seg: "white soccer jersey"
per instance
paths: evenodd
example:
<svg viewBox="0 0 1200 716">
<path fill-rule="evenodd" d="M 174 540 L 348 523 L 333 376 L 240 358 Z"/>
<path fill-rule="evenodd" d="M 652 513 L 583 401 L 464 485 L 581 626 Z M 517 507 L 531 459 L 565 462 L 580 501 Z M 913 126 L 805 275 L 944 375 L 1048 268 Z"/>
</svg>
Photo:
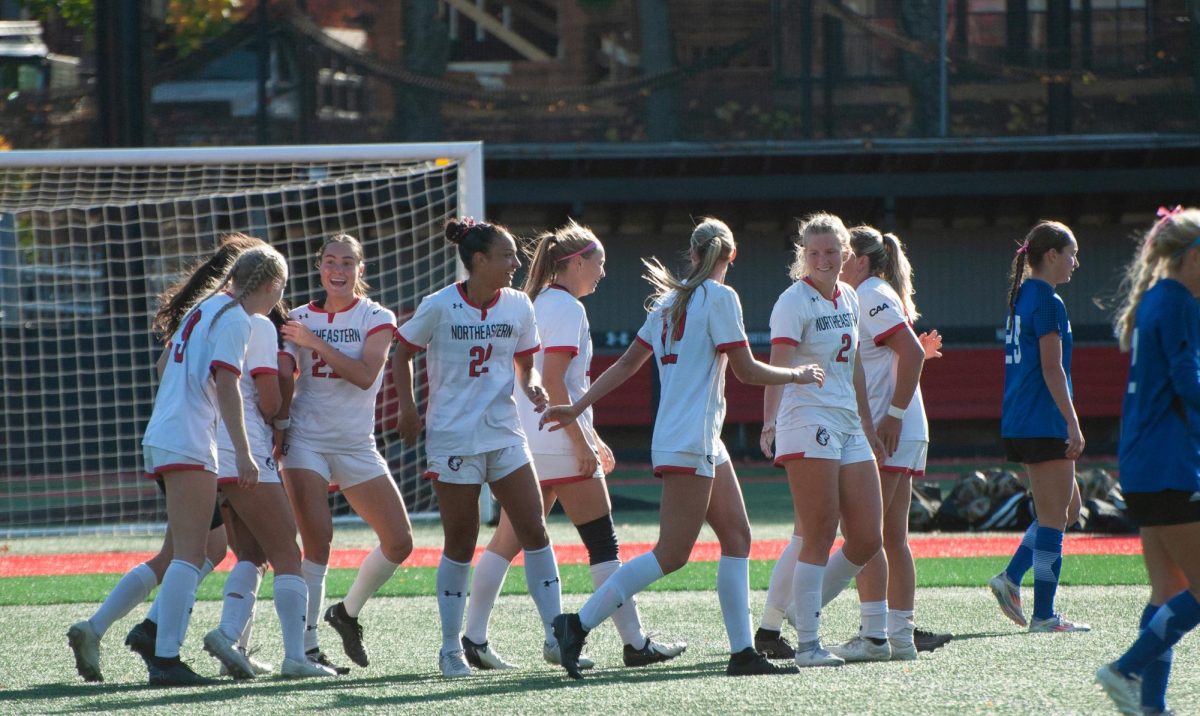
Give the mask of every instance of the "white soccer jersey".
<svg viewBox="0 0 1200 716">
<path fill-rule="evenodd" d="M 575 403 L 590 387 L 590 368 L 593 350 L 588 320 L 583 305 L 567 290 L 561 286 L 551 285 L 540 292 L 533 302 L 536 321 L 543 349 L 534 356 L 535 367 L 542 374 L 545 354 L 560 352 L 572 355 L 564 377 L 569 400 Z M 545 455 L 572 455 L 571 442 L 564 431 L 538 430 L 540 414 L 536 413 L 531 402 L 524 396 L 517 396 L 518 411 L 531 453 Z M 595 449 L 592 421 L 592 411 L 589 406 L 576 420 L 589 446 Z"/>
<path fill-rule="evenodd" d="M 314 452 L 350 454 L 375 449 L 375 404 L 383 379 L 382 369 L 369 389 L 364 390 L 343 379 L 313 350 L 300 349 L 289 341 L 283 348 L 295 360 L 299 372 L 290 413 L 292 424 L 288 434 L 288 443 L 301 445 Z M 396 320 L 393 312 L 368 298 L 358 298 L 347 308 L 331 313 L 313 303 L 292 309 L 290 318 L 301 323 L 348 358 L 362 361 L 365 343 L 370 336 L 382 331 L 394 334 Z"/>
<path fill-rule="evenodd" d="M 252 324 L 250 317 L 239 304 L 226 309 L 214 326 L 213 319 L 222 308 L 233 302 L 232 295 L 221 293 L 207 299 L 190 310 L 168 344 L 169 352 L 149 423 L 146 428 L 142 444 L 215 465 L 217 460 L 216 431 L 219 413 L 214 376 L 216 370 L 225 369 L 241 376 Z"/>
<path fill-rule="evenodd" d="M 878 277 L 870 277 L 861 283 L 856 290 L 860 305 L 859 335 L 861 342 L 861 356 L 873 422 L 877 425 L 885 416 L 896 386 L 899 356 L 884 344 L 888 337 L 910 324 L 898 295 L 886 281 Z M 919 384 L 902 421 L 900 440 L 929 441 L 928 427 Z"/>
<path fill-rule="evenodd" d="M 274 324 L 265 316 L 255 313 L 251 318 L 251 332 L 246 351 L 243 371 L 240 381 L 240 389 L 243 399 L 245 427 L 252 455 L 259 456 L 270 455 L 272 450 L 272 430 L 259 410 L 259 396 L 255 379 L 259 374 L 278 375 L 278 335 Z M 234 451 L 234 447 L 226 425 L 222 419 L 217 435 L 218 450 Z"/>
<path fill-rule="evenodd" d="M 858 300 L 855 291 L 847 284 L 838 281 L 832 300 L 824 298 L 811 282 L 806 278 L 796 282 L 781 294 L 773 309 L 770 323 L 772 344 L 785 343 L 796 347 L 791 367 L 815 363 L 824 370 L 824 384 L 784 385 L 776 420 L 777 430 L 817 424 L 851 434 L 862 434 L 853 379 L 855 353 L 858 347 Z"/>
<path fill-rule="evenodd" d="M 660 397 L 652 440 L 652 451 L 689 453 L 715 456 L 719 451 L 720 434 L 726 411 L 724 381 L 727 358 L 724 351 L 749 344 L 743 324 L 740 301 L 736 292 L 730 287 L 707 278 L 693 293 L 683 317 L 678 325 L 669 325 L 670 306 L 675 294 L 671 292 L 651 311 L 635 339 L 654 351 L 661 384 Z"/>
<path fill-rule="evenodd" d="M 527 438 L 521 428 L 514 397 L 515 375 L 514 357 L 535 354 L 540 346 L 533 305 L 525 293 L 505 287 L 485 306 L 472 304 L 462 283 L 455 283 L 424 298 L 414 315 L 397 330 L 398 338 L 414 351 L 428 350 L 426 365 L 429 393 L 426 421 L 426 449 L 428 454 L 442 456 L 471 455 L 523 444 Z"/>
</svg>

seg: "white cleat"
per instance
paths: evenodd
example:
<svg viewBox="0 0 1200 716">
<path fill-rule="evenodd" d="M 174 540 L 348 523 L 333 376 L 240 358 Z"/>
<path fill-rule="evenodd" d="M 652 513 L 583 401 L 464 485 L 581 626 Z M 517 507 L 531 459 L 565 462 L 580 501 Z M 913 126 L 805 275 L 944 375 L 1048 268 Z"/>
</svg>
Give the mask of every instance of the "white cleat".
<svg viewBox="0 0 1200 716">
<path fill-rule="evenodd" d="M 1005 572 L 1001 572 L 988 581 L 988 585 L 994 596 L 1003 614 L 1019 626 L 1026 627 L 1028 623 L 1023 611 L 1020 594 L 1020 587 L 1009 580 Z"/>
<path fill-rule="evenodd" d="M 1029 633 L 1056 633 L 1089 632 L 1091 629 L 1089 625 L 1082 623 L 1076 623 L 1069 620 L 1059 614 L 1055 614 L 1051 617 L 1046 619 L 1040 619 L 1034 618 L 1030 624 L 1029 629 Z"/>
<path fill-rule="evenodd" d="M 103 678 L 100 666 L 100 637 L 87 619 L 72 625 L 67 632 L 69 646 L 74 654 L 77 672 L 86 682 L 102 682 Z"/>
<path fill-rule="evenodd" d="M 906 641 L 900 641 L 889 638 L 889 645 L 891 649 L 891 660 L 896 661 L 909 661 L 918 659 L 918 651 L 914 643 L 911 638 Z"/>
<path fill-rule="evenodd" d="M 297 660 L 285 658 L 281 666 L 280 675 L 285 678 L 335 677 L 337 673 L 331 668 L 318 664 L 306 658 L 302 660 Z"/>
<path fill-rule="evenodd" d="M 463 650 L 458 649 L 447 652 L 443 650 L 439 652 L 439 667 L 444 678 L 461 678 L 471 676 L 471 669 L 466 660 Z"/>
<path fill-rule="evenodd" d="M 798 667 L 843 666 L 846 660 L 832 654 L 822 646 L 819 639 L 809 642 L 803 642 L 797 645 L 795 649 L 796 654 L 794 660 Z"/>
<path fill-rule="evenodd" d="M 481 670 L 507 670 L 519 668 L 515 665 L 508 663 L 493 650 L 489 646 L 488 641 L 478 644 L 463 636 L 461 640 L 465 657 L 469 665 Z"/>
<path fill-rule="evenodd" d="M 236 646 L 236 641 L 226 636 L 218 628 L 207 633 L 203 640 L 204 650 L 219 660 L 226 668 L 229 675 L 236 679 L 253 679 L 256 675 L 252 665 L 248 659 Z"/>
<path fill-rule="evenodd" d="M 559 646 L 557 643 L 552 644 L 548 643 L 544 643 L 543 648 L 543 657 L 546 663 L 557 666 L 561 666 L 561 656 Z M 578 660 L 578 669 L 585 670 L 593 669 L 595 665 L 594 661 L 588 656 L 581 654 Z"/>
<path fill-rule="evenodd" d="M 1136 676 L 1126 676 L 1117 670 L 1114 663 L 1110 663 L 1099 668 L 1096 673 L 1096 681 L 1112 701 L 1120 713 L 1126 716 L 1140 716 L 1143 712 L 1141 705 L 1141 679 Z"/>
<path fill-rule="evenodd" d="M 892 651 L 889 643 L 886 639 L 879 643 L 863 636 L 856 636 L 842 644 L 832 646 L 827 650 L 830 654 L 841 659 L 846 662 L 860 662 L 889 661 L 892 657 Z"/>
<path fill-rule="evenodd" d="M 245 656 L 256 676 L 269 674 L 274 671 L 274 666 L 267 662 L 260 661 L 253 656 L 254 650 L 248 650 L 238 644 L 237 650 Z M 219 673 L 223 676 L 230 675 L 229 669 L 222 663 Z"/>
</svg>

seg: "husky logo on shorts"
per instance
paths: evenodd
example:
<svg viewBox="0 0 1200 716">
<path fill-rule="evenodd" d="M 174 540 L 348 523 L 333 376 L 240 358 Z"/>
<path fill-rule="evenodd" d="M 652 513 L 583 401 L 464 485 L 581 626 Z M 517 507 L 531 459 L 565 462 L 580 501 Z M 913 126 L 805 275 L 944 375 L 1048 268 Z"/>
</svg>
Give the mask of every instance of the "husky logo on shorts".
<svg viewBox="0 0 1200 716">
<path fill-rule="evenodd" d="M 463 459 L 458 456 L 453 456 L 449 458 L 447 463 L 449 468 L 454 471 L 458 471 L 463 463 Z"/>
<path fill-rule="evenodd" d="M 272 457 L 267 457 L 265 460 L 265 464 L 268 469 L 272 470 L 276 470 L 276 463 Z"/>
<path fill-rule="evenodd" d="M 709 464 L 715 464 L 715 455 L 706 455 L 706 459 Z"/>
<path fill-rule="evenodd" d="M 828 445 L 830 438 L 828 431 L 823 427 L 818 427 L 816 434 L 816 440 L 819 445 L 824 446 Z"/>
<path fill-rule="evenodd" d="M 281 449 L 281 453 L 283 456 L 287 456 L 289 451 L 290 445 L 291 444 L 284 443 Z"/>
</svg>

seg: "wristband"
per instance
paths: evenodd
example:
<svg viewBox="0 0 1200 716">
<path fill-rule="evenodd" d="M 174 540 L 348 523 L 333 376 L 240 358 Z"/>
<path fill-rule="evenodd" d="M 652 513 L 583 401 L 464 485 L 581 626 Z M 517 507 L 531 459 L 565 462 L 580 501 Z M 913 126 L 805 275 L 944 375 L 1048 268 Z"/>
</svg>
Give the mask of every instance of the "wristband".
<svg viewBox="0 0 1200 716">
<path fill-rule="evenodd" d="M 900 408 L 894 405 L 889 405 L 887 411 L 887 415 L 894 418 L 902 420 L 904 417 L 907 409 Z"/>
<path fill-rule="evenodd" d="M 290 418 L 277 419 L 273 420 L 272 424 L 275 430 L 285 431 L 289 429 L 292 422 Z"/>
</svg>

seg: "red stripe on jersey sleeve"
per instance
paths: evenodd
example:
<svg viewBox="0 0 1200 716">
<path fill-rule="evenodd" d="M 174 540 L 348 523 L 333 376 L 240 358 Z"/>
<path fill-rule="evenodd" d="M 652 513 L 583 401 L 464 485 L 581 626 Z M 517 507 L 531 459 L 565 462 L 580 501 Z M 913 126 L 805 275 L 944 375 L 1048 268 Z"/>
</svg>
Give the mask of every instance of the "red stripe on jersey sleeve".
<svg viewBox="0 0 1200 716">
<path fill-rule="evenodd" d="M 240 378 L 241 372 L 237 367 L 222 361 L 218 361 L 214 360 L 210 365 L 210 371 L 214 371 L 219 368 L 230 371 Z"/>
<path fill-rule="evenodd" d="M 799 345 L 798 341 L 792 338 L 788 337 L 776 337 L 771 339 L 771 344 L 774 345 L 779 344 L 790 345 L 794 347 Z"/>
<path fill-rule="evenodd" d="M 544 353 L 549 353 L 564 352 L 569 353 L 573 356 L 578 355 L 578 348 L 575 346 L 550 346 L 543 349 Z"/>
<path fill-rule="evenodd" d="M 369 337 L 375 333 L 385 330 L 389 330 L 396 334 L 397 330 L 396 326 L 392 324 L 381 324 L 369 330 L 366 335 Z"/>
<path fill-rule="evenodd" d="M 876 346 L 882 346 L 889 337 L 907 326 L 907 322 L 902 322 L 876 335 L 873 340 Z"/>
<path fill-rule="evenodd" d="M 652 351 L 653 349 L 652 345 L 648 342 L 639 336 L 635 336 L 635 341 L 643 346 L 647 349 Z"/>
<path fill-rule="evenodd" d="M 517 351 L 514 355 L 514 357 L 522 357 L 532 355 L 538 352 L 541 348 L 540 343 L 528 349 L 521 351 Z"/>
<path fill-rule="evenodd" d="M 738 341 L 723 343 L 716 346 L 717 352 L 723 352 L 740 347 L 749 347 L 749 340 L 741 340 Z"/>
<path fill-rule="evenodd" d="M 280 374 L 278 370 L 274 368 L 264 367 L 260 367 L 251 370 L 250 375 L 253 377 L 264 374 L 276 375 Z"/>
<path fill-rule="evenodd" d="M 395 332 L 396 338 L 403 344 L 411 350 L 415 352 L 423 352 L 425 348 L 417 345 L 406 339 L 397 329 Z"/>
</svg>

